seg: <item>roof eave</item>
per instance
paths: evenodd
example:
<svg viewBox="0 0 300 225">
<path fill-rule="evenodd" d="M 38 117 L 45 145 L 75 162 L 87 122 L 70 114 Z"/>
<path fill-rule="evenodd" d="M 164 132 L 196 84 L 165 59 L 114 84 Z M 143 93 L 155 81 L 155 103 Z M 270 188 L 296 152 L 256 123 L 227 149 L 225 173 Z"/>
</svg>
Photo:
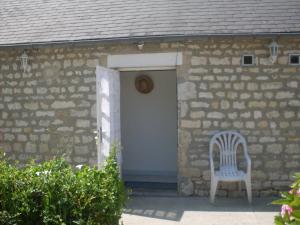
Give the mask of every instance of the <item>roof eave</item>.
<svg viewBox="0 0 300 225">
<path fill-rule="evenodd" d="M 89 45 L 97 43 L 108 44 L 119 42 L 122 43 L 126 42 L 127 43 L 136 43 L 142 41 L 147 42 L 170 41 L 181 41 L 189 39 L 194 39 L 214 37 L 241 37 L 245 36 L 256 37 L 267 37 L 290 36 L 300 36 L 300 31 L 298 32 L 282 32 L 250 33 L 233 33 L 223 34 L 225 33 L 217 34 L 191 34 L 187 35 L 179 34 L 159 35 L 139 36 L 135 36 L 104 38 L 87 39 L 71 40 L 48 41 L 42 42 L 28 42 L 20 43 L 0 44 L 0 48 L 33 48 L 40 47 L 59 46 L 63 46 L 68 45 L 66 46 L 79 45 Z"/>
</svg>

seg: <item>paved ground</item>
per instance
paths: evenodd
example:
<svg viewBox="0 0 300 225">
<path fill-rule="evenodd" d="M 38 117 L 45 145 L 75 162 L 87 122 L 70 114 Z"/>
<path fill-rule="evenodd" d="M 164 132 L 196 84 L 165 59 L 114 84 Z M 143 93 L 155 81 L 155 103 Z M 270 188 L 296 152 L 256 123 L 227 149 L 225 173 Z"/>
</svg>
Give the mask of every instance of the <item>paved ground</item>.
<svg viewBox="0 0 300 225">
<path fill-rule="evenodd" d="M 245 199 L 224 199 L 218 198 L 214 205 L 210 204 L 207 198 L 185 197 L 132 197 L 127 206 L 122 218 L 123 225 L 274 225 L 273 221 L 274 215 L 279 212 L 279 208 L 270 205 L 271 199 L 254 199 L 253 204 L 249 205 Z"/>
</svg>

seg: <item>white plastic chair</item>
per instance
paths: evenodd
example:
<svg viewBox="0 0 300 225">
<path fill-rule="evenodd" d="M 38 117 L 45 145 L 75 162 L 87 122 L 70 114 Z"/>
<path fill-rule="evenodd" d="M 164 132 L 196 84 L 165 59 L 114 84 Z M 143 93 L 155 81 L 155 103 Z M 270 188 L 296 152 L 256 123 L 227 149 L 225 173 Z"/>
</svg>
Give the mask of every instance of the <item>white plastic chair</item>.
<svg viewBox="0 0 300 225">
<path fill-rule="evenodd" d="M 250 158 L 248 154 L 248 150 L 246 142 L 244 137 L 240 134 L 234 131 L 223 131 L 218 133 L 213 136 L 210 142 L 209 149 L 209 156 L 211 171 L 211 179 L 210 202 L 214 204 L 215 196 L 219 180 L 220 181 L 229 182 L 239 181 L 239 190 L 241 190 L 241 181 L 245 182 L 249 204 L 252 202 L 251 177 L 251 162 Z M 240 145 L 242 147 L 246 162 L 246 172 L 238 169 L 237 162 L 237 150 Z M 213 158 L 213 152 L 216 148 L 220 153 L 220 159 L 219 170 L 215 170 Z"/>
</svg>

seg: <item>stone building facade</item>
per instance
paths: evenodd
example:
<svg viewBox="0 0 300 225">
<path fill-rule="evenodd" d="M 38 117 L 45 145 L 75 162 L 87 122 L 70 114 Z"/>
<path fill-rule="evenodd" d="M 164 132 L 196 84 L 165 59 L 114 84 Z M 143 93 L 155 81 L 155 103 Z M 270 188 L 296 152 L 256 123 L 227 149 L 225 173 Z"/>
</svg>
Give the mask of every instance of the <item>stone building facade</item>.
<svg viewBox="0 0 300 225">
<path fill-rule="evenodd" d="M 290 183 L 293 173 L 300 170 L 300 67 L 289 65 L 288 58 L 290 53 L 300 53 L 300 37 L 281 37 L 276 41 L 280 44 L 278 60 L 275 64 L 270 63 L 268 45 L 272 39 L 268 37 L 229 37 L 225 38 L 207 38 L 174 42 L 146 42 L 143 50 L 138 50 L 134 44 L 127 43 L 119 44 L 96 44 L 85 46 L 53 46 L 28 49 L 29 67 L 25 73 L 21 70 L 18 58 L 23 50 L 19 48 L 0 48 L 0 146 L 10 157 L 23 163 L 30 158 L 46 161 L 56 155 L 64 154 L 67 159 L 74 164 L 95 164 L 97 159 L 96 144 L 96 88 L 95 69 L 96 65 L 106 66 L 108 54 L 118 54 L 164 52 L 174 52 L 179 51 L 183 53 L 183 65 L 177 67 L 178 113 L 178 192 L 185 195 L 208 195 L 210 176 L 208 156 L 208 142 L 214 132 L 224 130 L 237 130 L 245 136 L 249 146 L 249 151 L 252 162 L 252 182 L 254 195 L 268 195 L 286 188 Z M 221 184 L 219 195 L 235 195 L 236 184 Z M 241 66 L 241 58 L 242 54 L 255 54 L 255 66 Z"/>
</svg>

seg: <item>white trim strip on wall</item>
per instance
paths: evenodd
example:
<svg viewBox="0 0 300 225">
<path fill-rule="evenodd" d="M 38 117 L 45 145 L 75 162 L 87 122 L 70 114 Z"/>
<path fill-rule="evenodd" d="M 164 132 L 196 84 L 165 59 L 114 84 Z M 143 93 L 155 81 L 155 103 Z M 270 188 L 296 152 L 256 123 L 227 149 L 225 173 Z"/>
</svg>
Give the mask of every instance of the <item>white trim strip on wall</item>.
<svg viewBox="0 0 300 225">
<path fill-rule="evenodd" d="M 136 70 L 141 69 L 139 70 L 144 70 L 156 68 L 158 69 L 161 68 L 176 68 L 176 66 L 181 65 L 182 65 L 182 52 L 170 52 L 166 53 L 150 53 L 132 54 L 112 55 L 108 55 L 107 64 L 108 68 L 113 68 L 125 71 L 134 69 Z"/>
<path fill-rule="evenodd" d="M 131 71 L 129 72 L 136 71 L 146 71 L 153 70 L 151 71 L 156 70 L 175 70 L 176 68 L 176 66 L 169 66 L 167 67 L 163 66 L 159 66 L 157 67 L 123 67 L 117 68 L 115 69 L 119 71 L 120 72 L 126 72 Z"/>
</svg>

